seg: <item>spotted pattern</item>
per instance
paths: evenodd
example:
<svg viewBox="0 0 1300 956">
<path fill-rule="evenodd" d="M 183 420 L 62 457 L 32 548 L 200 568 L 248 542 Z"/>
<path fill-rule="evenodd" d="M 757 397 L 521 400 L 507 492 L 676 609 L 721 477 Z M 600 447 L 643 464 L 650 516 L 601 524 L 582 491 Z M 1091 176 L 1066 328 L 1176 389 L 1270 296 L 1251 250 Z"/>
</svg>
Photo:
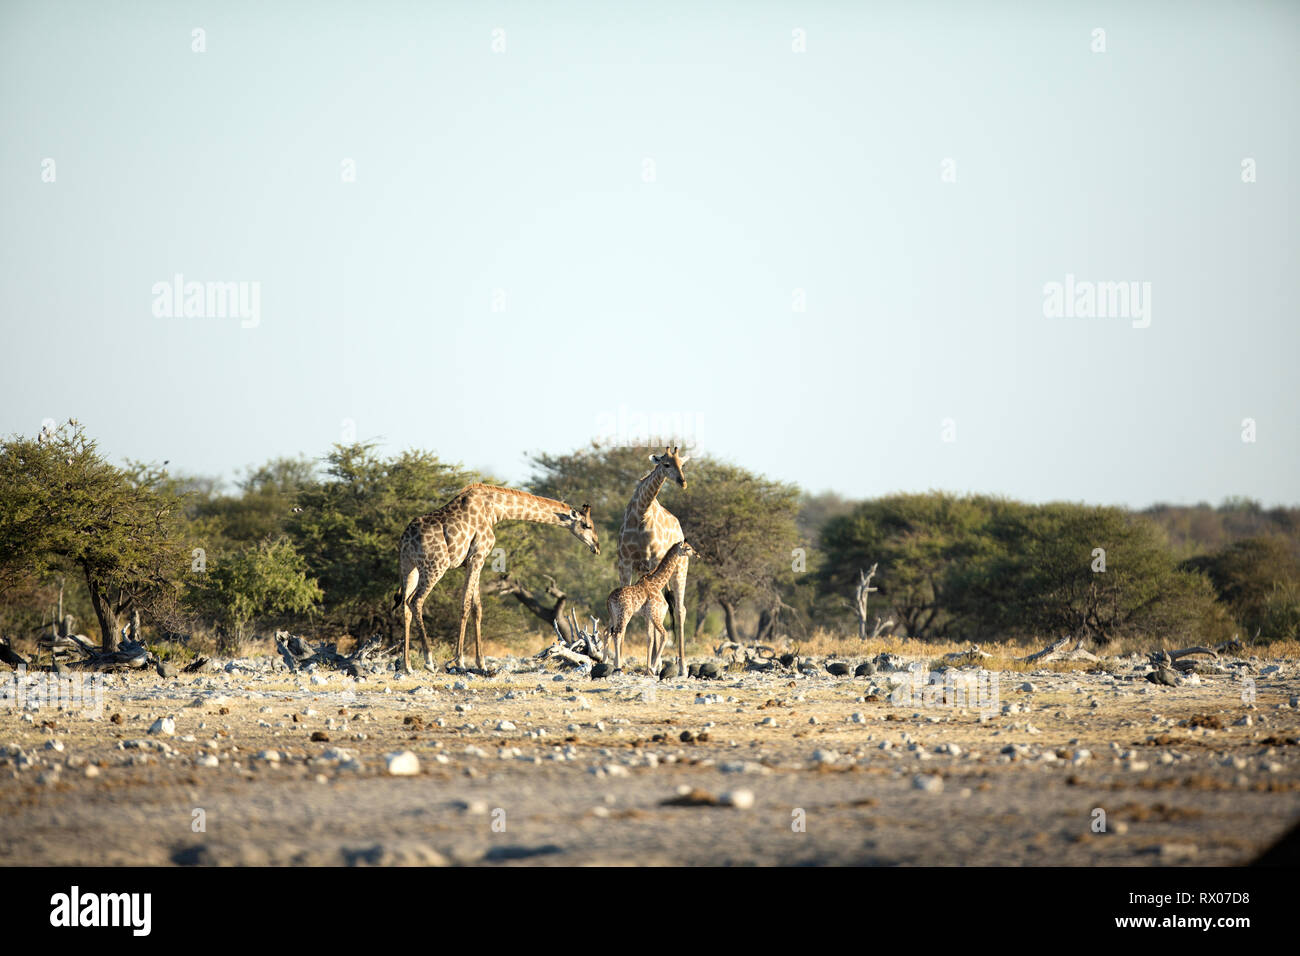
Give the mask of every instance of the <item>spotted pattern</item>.
<svg viewBox="0 0 1300 956">
<path fill-rule="evenodd" d="M 629 586 L 641 576 L 655 571 L 672 546 L 685 539 L 678 519 L 655 499 L 665 480 L 674 480 L 684 489 L 688 486 L 681 466 L 689 459 L 679 456 L 677 448 L 665 448 L 664 454 L 650 456 L 655 467 L 641 479 L 626 510 L 620 532 L 616 566 L 620 585 Z M 687 556 L 677 562 L 667 586 L 670 592 L 677 645 L 678 663 L 682 673 L 686 673 L 684 600 L 689 561 Z M 652 670 L 657 671 L 664 643 L 657 640 L 654 622 L 647 614 L 647 641 L 653 650 L 647 661 Z"/>
<path fill-rule="evenodd" d="M 401 583 L 397 598 L 403 609 L 404 644 L 403 667 L 409 673 L 410 624 L 414 616 L 427 668 L 435 669 L 421 611 L 429 593 L 450 567 L 466 567 L 455 665 L 463 669 L 466 624 L 472 611 L 474 617 L 476 665 L 482 669 L 480 572 L 495 547 L 495 524 L 509 519 L 565 526 L 597 555 L 599 544 L 589 504 L 580 511 L 563 502 L 508 488 L 474 483 L 461 490 L 452 500 L 435 512 L 414 518 L 402 533 L 399 546 Z"/>
<path fill-rule="evenodd" d="M 653 672 L 658 670 L 658 662 L 655 658 L 655 651 L 667 637 L 662 621 L 668 610 L 668 603 L 664 596 L 665 586 L 695 552 L 685 540 L 674 544 L 663 557 L 653 572 L 644 576 L 634 584 L 617 588 L 607 598 L 607 609 L 609 624 L 607 632 L 613 649 L 615 670 L 621 668 L 623 639 L 629 620 L 639 612 L 644 612 L 650 625 L 650 633 L 647 639 L 647 664 Z"/>
</svg>

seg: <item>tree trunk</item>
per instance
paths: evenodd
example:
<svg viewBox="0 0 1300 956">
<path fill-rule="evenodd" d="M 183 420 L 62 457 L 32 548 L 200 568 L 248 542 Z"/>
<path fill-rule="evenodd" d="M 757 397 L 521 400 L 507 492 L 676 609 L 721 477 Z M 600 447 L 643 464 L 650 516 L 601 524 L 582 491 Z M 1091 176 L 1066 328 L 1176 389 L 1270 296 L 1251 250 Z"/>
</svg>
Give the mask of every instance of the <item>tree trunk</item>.
<svg viewBox="0 0 1300 956">
<path fill-rule="evenodd" d="M 724 613 L 725 623 L 728 639 L 733 642 L 739 643 L 739 637 L 736 630 L 735 613 L 735 609 L 729 601 L 721 600 L 718 602 L 722 608 Z"/>
<path fill-rule="evenodd" d="M 693 634 L 693 639 L 698 639 L 707 615 L 707 604 L 696 602 L 696 612 L 697 616 L 694 623 Z"/>
<path fill-rule="evenodd" d="M 91 600 L 101 631 L 101 649 L 103 653 L 114 653 L 117 649 L 117 639 L 118 627 L 116 614 L 109 599 L 89 573 L 87 572 L 87 582 Z"/>
</svg>

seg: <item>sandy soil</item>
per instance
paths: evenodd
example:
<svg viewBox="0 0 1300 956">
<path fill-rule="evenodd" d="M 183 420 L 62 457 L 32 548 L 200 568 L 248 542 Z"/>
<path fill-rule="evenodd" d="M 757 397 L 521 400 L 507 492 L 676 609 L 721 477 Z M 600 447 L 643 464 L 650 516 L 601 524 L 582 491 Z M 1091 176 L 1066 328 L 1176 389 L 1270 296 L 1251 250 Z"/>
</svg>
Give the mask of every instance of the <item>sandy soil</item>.
<svg viewBox="0 0 1300 956">
<path fill-rule="evenodd" d="M 1144 681 L 1136 657 L 1112 674 L 1057 671 L 1001 674 L 992 715 L 931 699 L 891 700 L 890 678 L 835 678 L 826 673 L 724 673 L 721 679 L 659 682 L 629 674 L 606 681 L 509 659 L 496 676 L 290 675 L 275 661 L 234 662 L 228 671 L 167 680 L 148 673 L 109 677 L 98 717 L 82 708 L 0 702 L 0 857 L 2 865 L 463 864 L 1231 865 L 1249 861 L 1300 816 L 1300 709 L 1290 702 L 1300 691 L 1300 667 L 1253 658 L 1230 675 L 1202 677 L 1198 686 L 1163 687 Z M 392 776 L 387 754 L 414 753 L 419 772 Z M 164 716 L 175 719 L 174 735 L 149 731 Z M 1242 702 L 1245 677 L 1254 681 L 1254 703 Z M 684 789 L 697 791 L 689 805 L 671 805 Z M 1094 832 L 1102 810 L 1107 831 Z"/>
</svg>

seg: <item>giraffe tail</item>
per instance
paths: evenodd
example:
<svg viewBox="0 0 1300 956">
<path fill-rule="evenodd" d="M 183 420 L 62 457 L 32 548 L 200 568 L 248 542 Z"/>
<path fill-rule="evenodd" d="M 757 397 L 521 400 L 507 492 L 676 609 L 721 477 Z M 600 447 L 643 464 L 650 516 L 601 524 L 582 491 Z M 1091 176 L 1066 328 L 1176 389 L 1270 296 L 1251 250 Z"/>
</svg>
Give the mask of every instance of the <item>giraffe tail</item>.
<svg viewBox="0 0 1300 956">
<path fill-rule="evenodd" d="M 402 606 L 404 602 L 414 590 L 419 578 L 419 569 L 414 567 L 406 579 L 399 587 L 395 593 L 392 610 L 395 614 Z"/>
</svg>

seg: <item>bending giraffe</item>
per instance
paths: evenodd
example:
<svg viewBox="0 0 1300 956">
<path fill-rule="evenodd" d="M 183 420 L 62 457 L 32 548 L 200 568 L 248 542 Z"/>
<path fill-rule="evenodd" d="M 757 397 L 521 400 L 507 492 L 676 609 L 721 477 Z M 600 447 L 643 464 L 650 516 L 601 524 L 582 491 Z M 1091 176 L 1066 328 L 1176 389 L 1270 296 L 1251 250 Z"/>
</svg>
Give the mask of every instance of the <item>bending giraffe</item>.
<svg viewBox="0 0 1300 956">
<path fill-rule="evenodd" d="M 494 526 L 501 521 L 518 520 L 565 526 L 599 556 L 600 550 L 589 504 L 580 511 L 563 502 L 508 488 L 481 484 L 468 485 L 438 511 L 415 518 L 407 526 L 400 539 L 401 584 L 393 607 L 402 606 L 404 634 L 403 669 L 410 674 L 409 651 L 411 619 L 415 618 L 427 669 L 435 669 L 422 615 L 425 598 L 449 568 L 464 566 L 466 571 L 455 660 L 457 668 L 464 669 L 463 651 L 466 627 L 471 609 L 474 613 L 476 666 L 482 670 L 480 573 L 495 544 Z"/>
<path fill-rule="evenodd" d="M 665 448 L 664 454 L 649 456 L 655 467 L 641 479 L 626 510 L 620 534 L 616 565 L 620 586 L 632 585 L 640 576 L 653 572 L 674 544 L 685 540 L 678 519 L 655 500 L 665 480 L 674 479 L 683 490 L 688 486 L 682 468 L 688 458 L 678 456 L 678 447 Z M 674 628 L 677 637 L 678 665 L 682 674 L 686 674 L 684 600 L 689 561 L 686 555 L 676 563 L 667 585 L 670 591 Z M 658 670 L 663 646 L 656 638 L 654 625 L 647 615 L 647 642 L 653 649 L 646 662 L 652 672 Z"/>
<path fill-rule="evenodd" d="M 654 571 L 644 576 L 636 584 L 618 587 L 608 595 L 607 606 L 609 621 L 607 633 L 614 657 L 614 670 L 620 670 L 623 638 L 630 619 L 643 609 L 652 631 L 647 643 L 647 663 L 652 658 L 656 646 L 661 647 L 666 635 L 662 622 L 669 606 L 664 597 L 664 587 L 677 570 L 677 566 L 697 554 L 684 539 L 673 545 L 664 556 Z"/>
</svg>

